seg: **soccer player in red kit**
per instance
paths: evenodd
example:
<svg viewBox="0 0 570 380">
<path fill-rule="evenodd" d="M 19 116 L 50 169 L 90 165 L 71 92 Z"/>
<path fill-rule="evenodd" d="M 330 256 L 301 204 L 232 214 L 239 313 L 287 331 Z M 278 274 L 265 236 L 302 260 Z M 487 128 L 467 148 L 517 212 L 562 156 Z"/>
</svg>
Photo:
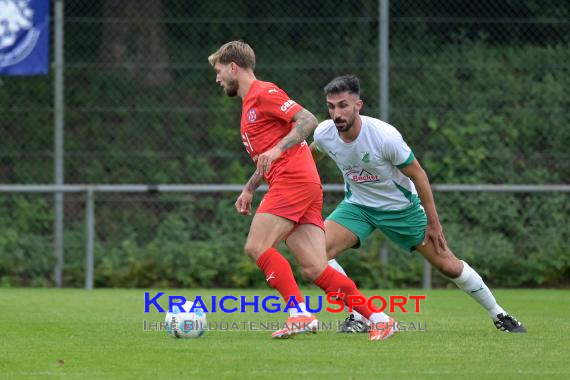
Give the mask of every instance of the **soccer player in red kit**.
<svg viewBox="0 0 570 380">
<path fill-rule="evenodd" d="M 303 274 L 327 293 L 336 292 L 344 294 L 343 300 L 347 300 L 349 295 L 361 295 L 352 280 L 327 265 L 324 226 L 321 213 L 322 203 L 322 187 L 312 156 L 305 139 L 313 133 L 318 124 L 317 120 L 311 113 L 289 98 L 287 94 L 273 83 L 257 80 L 254 73 L 255 55 L 251 47 L 243 41 L 232 41 L 223 45 L 208 58 L 216 73 L 216 81 L 230 97 L 239 96 L 242 100 L 241 134 L 242 142 L 257 167 L 235 203 L 236 210 L 243 215 L 251 215 L 251 204 L 254 192 L 265 178 L 270 187 L 253 218 L 245 246 L 245 250 L 265 274 L 267 283 L 279 292 L 286 302 L 293 296 L 299 304 L 300 311 L 295 308 L 290 309 L 290 316 L 283 328 L 273 333 L 272 338 L 287 338 L 298 333 L 316 330 L 318 322 L 308 311 L 289 264 L 275 247 L 284 239 L 302 269 Z M 370 335 L 373 340 L 385 339 L 394 333 L 395 329 L 387 328 L 382 334 Z M 374 319 L 372 313 L 365 307 L 356 307 L 357 311 Z"/>
</svg>

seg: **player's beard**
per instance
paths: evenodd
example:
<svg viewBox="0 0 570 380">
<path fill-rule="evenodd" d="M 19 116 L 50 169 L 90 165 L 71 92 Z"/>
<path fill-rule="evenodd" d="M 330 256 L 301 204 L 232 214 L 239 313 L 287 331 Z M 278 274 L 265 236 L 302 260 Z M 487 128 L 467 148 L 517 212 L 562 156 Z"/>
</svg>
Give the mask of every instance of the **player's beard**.
<svg viewBox="0 0 570 380">
<path fill-rule="evenodd" d="M 335 125 L 339 133 L 343 133 L 348 131 L 353 127 L 356 117 L 357 113 L 354 113 L 351 118 L 345 121 L 345 120 L 339 118 L 335 119 L 334 120 Z M 339 123 L 343 124 L 339 126 Z"/>
<path fill-rule="evenodd" d="M 237 95 L 238 91 L 238 81 L 236 80 L 228 80 L 227 84 L 224 88 L 224 90 L 227 96 L 231 97 L 235 97 Z"/>
</svg>

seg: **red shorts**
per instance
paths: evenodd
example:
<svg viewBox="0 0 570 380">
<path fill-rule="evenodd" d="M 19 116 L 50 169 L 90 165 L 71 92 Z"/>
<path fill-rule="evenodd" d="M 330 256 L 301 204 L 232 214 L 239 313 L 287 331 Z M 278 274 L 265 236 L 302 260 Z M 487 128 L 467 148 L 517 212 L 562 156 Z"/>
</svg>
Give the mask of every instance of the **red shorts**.
<svg viewBox="0 0 570 380">
<path fill-rule="evenodd" d="M 257 210 L 257 213 L 267 213 L 279 216 L 290 220 L 297 224 L 313 224 L 324 230 L 324 225 L 322 215 L 323 194 L 321 185 L 317 183 L 296 183 L 292 184 L 279 184 L 271 186 L 268 192 L 262 200 Z"/>
</svg>

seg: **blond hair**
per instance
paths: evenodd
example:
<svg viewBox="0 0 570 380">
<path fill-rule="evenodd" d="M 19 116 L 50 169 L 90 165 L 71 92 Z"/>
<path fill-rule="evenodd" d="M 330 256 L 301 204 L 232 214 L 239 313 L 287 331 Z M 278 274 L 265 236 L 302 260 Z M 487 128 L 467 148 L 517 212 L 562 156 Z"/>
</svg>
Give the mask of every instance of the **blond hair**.
<svg viewBox="0 0 570 380">
<path fill-rule="evenodd" d="M 226 64 L 233 62 L 243 68 L 254 69 L 255 65 L 255 54 L 252 48 L 246 43 L 242 41 L 231 41 L 221 46 L 215 53 L 211 54 L 208 58 L 209 63 L 213 66 L 217 63 Z"/>
</svg>

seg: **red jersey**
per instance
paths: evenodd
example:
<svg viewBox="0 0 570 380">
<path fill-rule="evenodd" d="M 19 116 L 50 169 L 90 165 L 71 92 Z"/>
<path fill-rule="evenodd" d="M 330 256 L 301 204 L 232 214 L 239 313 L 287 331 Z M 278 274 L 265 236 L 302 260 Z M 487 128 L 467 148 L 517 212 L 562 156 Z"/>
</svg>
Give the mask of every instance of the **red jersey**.
<svg viewBox="0 0 570 380">
<path fill-rule="evenodd" d="M 281 89 L 272 83 L 256 80 L 252 84 L 242 103 L 241 132 L 242 142 L 255 163 L 259 155 L 271 149 L 284 137 L 290 132 L 293 127 L 292 117 L 303 108 L 294 101 Z M 286 150 L 279 159 L 273 162 L 269 171 L 264 177 L 270 186 L 276 183 L 321 183 L 313 158 L 305 141 Z"/>
</svg>

